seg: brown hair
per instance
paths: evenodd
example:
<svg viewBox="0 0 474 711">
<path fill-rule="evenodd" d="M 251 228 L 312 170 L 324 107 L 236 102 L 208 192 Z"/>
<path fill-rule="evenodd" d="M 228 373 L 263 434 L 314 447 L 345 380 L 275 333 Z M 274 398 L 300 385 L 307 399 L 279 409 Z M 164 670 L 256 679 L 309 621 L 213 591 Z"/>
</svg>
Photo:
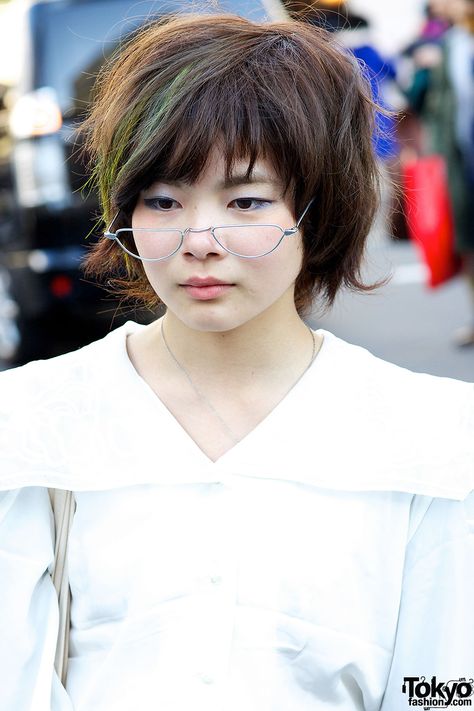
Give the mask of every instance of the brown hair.
<svg viewBox="0 0 474 711">
<path fill-rule="evenodd" d="M 306 312 L 317 296 L 330 307 L 341 285 L 364 292 L 376 287 L 363 284 L 360 271 L 366 239 L 378 202 L 378 172 L 373 150 L 374 110 L 370 89 L 355 58 L 336 44 L 327 32 L 298 21 L 256 23 L 230 14 L 172 16 L 144 28 L 100 74 L 92 109 L 81 130 L 93 167 L 93 183 L 98 187 L 105 224 L 119 211 L 114 227 L 128 227 L 139 192 L 157 179 L 194 181 L 199 177 L 214 147 L 222 146 L 229 178 L 235 159 L 248 159 L 248 176 L 258 158 L 268 159 L 293 199 L 295 216 L 299 215 L 311 198 L 315 199 L 303 222 L 303 264 L 295 285 L 295 304 L 300 315 Z M 85 275 L 108 279 L 108 291 L 152 308 L 161 303 L 147 280 L 141 261 L 129 257 L 112 241 L 101 239 L 90 250 L 84 262 Z"/>
</svg>

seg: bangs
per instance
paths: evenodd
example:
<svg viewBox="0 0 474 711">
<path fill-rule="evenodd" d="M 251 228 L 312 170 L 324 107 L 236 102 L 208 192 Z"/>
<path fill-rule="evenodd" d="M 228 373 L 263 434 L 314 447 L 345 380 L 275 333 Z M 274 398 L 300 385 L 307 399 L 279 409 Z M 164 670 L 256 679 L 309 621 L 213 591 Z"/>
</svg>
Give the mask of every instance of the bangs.
<svg viewBox="0 0 474 711">
<path fill-rule="evenodd" d="M 315 190 L 325 169 L 322 157 L 329 155 L 328 117 L 321 100 L 324 91 L 314 91 L 310 96 L 297 79 L 307 84 L 297 46 L 273 30 L 257 42 L 250 36 L 243 53 L 242 42 L 234 49 L 220 39 L 220 47 L 211 42 L 204 52 L 195 56 L 193 62 L 180 67 L 169 81 L 165 81 L 166 70 L 143 84 L 136 98 L 135 107 L 130 106 L 122 124 L 118 126 L 112 148 L 116 161 L 107 160 L 109 165 L 116 164 L 116 176 L 108 176 L 104 189 L 118 208 L 129 214 L 133 210 L 138 194 L 155 181 L 164 179 L 192 183 L 197 181 L 216 150 L 221 152 L 225 162 L 225 177 L 230 180 L 235 163 L 241 160 L 248 161 L 247 178 L 251 175 L 255 162 L 260 159 L 268 162 L 280 180 L 284 193 L 304 191 L 302 175 Z M 120 145 L 126 138 L 127 146 Z"/>
<path fill-rule="evenodd" d="M 173 133 L 166 147 L 153 146 L 154 160 L 151 166 L 151 178 L 148 182 L 161 179 L 177 180 L 191 184 L 197 181 L 206 168 L 210 159 L 216 151 L 223 157 L 226 181 L 231 179 L 236 162 L 247 162 L 246 177 L 249 178 L 257 161 L 263 159 L 271 165 L 281 182 L 286 192 L 291 182 L 292 175 L 288 165 L 282 158 L 281 145 L 277 138 L 278 130 L 268 119 L 268 105 L 265 112 L 261 111 L 262 100 L 247 86 L 244 93 L 238 89 L 236 78 L 205 86 L 189 99 L 189 103 L 178 110 Z"/>
</svg>

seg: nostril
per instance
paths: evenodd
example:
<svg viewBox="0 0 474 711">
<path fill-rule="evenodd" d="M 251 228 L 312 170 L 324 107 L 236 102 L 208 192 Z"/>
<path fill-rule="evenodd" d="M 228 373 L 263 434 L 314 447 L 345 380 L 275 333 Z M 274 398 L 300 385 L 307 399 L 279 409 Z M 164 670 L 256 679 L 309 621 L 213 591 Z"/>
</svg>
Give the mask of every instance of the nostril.
<svg viewBox="0 0 474 711">
<path fill-rule="evenodd" d="M 197 228 L 188 227 L 187 229 L 183 230 L 183 253 L 204 254 L 202 253 L 219 255 L 227 251 L 219 242 L 215 236 L 213 227 Z M 192 236 L 196 233 L 196 237 Z"/>
</svg>

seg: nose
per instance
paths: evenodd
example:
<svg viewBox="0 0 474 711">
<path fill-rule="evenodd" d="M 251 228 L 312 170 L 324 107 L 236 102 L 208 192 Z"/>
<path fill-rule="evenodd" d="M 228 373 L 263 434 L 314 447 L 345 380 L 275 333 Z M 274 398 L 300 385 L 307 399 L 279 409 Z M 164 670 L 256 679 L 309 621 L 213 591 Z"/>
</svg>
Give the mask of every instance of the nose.
<svg viewBox="0 0 474 711">
<path fill-rule="evenodd" d="M 211 231 L 212 227 L 198 228 L 193 228 L 189 227 L 184 231 L 183 254 L 193 256 L 199 259 L 203 259 L 210 255 L 216 255 L 221 256 L 226 254 L 226 250 L 223 249 L 214 238 Z"/>
</svg>

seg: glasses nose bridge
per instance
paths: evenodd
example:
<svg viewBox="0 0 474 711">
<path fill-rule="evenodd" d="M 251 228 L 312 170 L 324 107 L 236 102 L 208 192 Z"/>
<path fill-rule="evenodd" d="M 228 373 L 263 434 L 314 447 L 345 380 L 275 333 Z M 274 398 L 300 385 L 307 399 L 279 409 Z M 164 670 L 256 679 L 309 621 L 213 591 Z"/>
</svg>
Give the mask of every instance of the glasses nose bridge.
<svg viewBox="0 0 474 711">
<path fill-rule="evenodd" d="M 195 228 L 189 227 L 182 231 L 184 236 L 189 233 L 193 232 L 198 233 L 211 231 L 211 234 L 214 228 L 211 225 L 210 227 L 202 228 Z"/>
<path fill-rule="evenodd" d="M 228 252 L 217 240 L 214 234 L 214 227 L 212 226 L 202 228 L 198 228 L 188 227 L 182 231 L 182 248 L 185 252 L 187 250 L 192 252 L 196 251 L 200 253 L 203 248 L 206 252 L 211 251 Z M 201 240 L 188 242 L 188 247 L 186 247 L 186 236 L 193 233 L 199 234 L 202 233 L 208 233 L 210 234 Z"/>
</svg>

